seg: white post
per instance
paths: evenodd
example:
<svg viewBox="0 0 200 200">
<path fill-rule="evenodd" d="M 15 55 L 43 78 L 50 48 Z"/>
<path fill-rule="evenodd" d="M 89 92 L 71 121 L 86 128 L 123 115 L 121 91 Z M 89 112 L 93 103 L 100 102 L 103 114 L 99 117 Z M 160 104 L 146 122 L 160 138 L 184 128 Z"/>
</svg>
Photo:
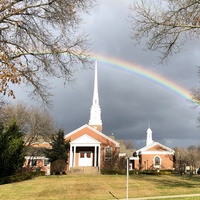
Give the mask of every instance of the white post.
<svg viewBox="0 0 200 200">
<path fill-rule="evenodd" d="M 129 172 L 129 158 L 127 158 L 127 174 L 126 187 L 126 199 L 128 200 L 128 186 Z"/>
<path fill-rule="evenodd" d="M 72 166 L 72 158 L 73 154 L 72 149 L 73 151 L 72 146 L 70 143 L 70 163 L 69 170 Z"/>
<path fill-rule="evenodd" d="M 94 151 L 94 167 L 96 167 L 96 163 L 97 159 L 96 161 L 97 157 L 97 151 L 96 150 L 97 146 L 95 144 Z"/>
<path fill-rule="evenodd" d="M 101 151 L 101 146 L 99 144 L 98 149 L 98 162 L 99 172 L 100 174 L 100 165 Z"/>
<path fill-rule="evenodd" d="M 73 163 L 73 167 L 75 167 L 76 158 L 75 160 L 76 156 L 76 146 L 74 146 L 74 154 L 73 158 L 74 156 Z"/>
</svg>

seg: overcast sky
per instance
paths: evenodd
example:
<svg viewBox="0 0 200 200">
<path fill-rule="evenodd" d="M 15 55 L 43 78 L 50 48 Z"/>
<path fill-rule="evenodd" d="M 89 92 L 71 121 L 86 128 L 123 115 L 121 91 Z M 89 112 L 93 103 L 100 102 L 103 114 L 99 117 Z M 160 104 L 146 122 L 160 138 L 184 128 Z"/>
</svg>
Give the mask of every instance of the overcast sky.
<svg viewBox="0 0 200 200">
<path fill-rule="evenodd" d="M 103 133 L 110 135 L 113 133 L 117 139 L 121 139 L 128 140 L 134 143 L 135 148 L 139 148 L 145 146 L 146 133 L 148 126 L 148 120 L 153 133 L 153 140 L 161 143 L 170 147 L 181 146 L 186 147 L 200 144 L 200 128 L 198 128 L 197 118 L 199 110 L 193 108 L 191 103 L 181 96 L 160 85 L 138 75 L 118 68 L 104 62 L 98 61 L 98 68 L 99 93 L 101 112 L 102 110 Z M 85 16 L 83 28 L 89 35 L 92 44 L 90 48 L 92 52 L 120 59 L 134 64 L 136 63 L 143 68 L 150 70 L 174 82 L 184 88 L 189 90 L 198 86 L 200 80 L 197 74 L 197 67 L 200 61 L 199 50 L 200 41 L 189 41 L 183 47 L 181 53 L 175 55 L 170 58 L 167 64 L 159 64 L 158 52 L 143 51 L 143 43 L 135 47 L 134 41 L 130 39 L 130 25 L 127 19 L 129 11 L 128 7 L 132 1 L 128 0 L 124 1 L 120 0 L 98 0 L 96 5 L 90 12 L 90 14 Z M 59 127 L 64 128 L 66 134 L 76 129 L 85 124 L 89 121 L 90 108 L 92 104 L 94 74 L 94 70 L 81 70 L 75 73 L 76 82 L 72 85 L 64 85 L 62 80 L 56 80 L 53 84 L 54 90 L 54 109 L 51 111 Z"/>
</svg>

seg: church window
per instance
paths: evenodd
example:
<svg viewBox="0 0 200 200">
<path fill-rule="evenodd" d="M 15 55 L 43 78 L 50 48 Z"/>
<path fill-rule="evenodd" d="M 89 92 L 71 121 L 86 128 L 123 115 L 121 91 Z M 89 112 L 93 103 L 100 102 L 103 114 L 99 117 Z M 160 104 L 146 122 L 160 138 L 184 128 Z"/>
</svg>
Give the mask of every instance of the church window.
<svg viewBox="0 0 200 200">
<path fill-rule="evenodd" d="M 112 147 L 105 147 L 104 150 L 104 161 L 108 161 L 112 159 Z"/>
<path fill-rule="evenodd" d="M 48 166 L 49 164 L 49 159 L 45 158 L 44 161 L 44 166 Z"/>
<path fill-rule="evenodd" d="M 154 159 L 154 162 L 156 166 L 160 165 L 160 157 L 156 156 Z"/>
</svg>

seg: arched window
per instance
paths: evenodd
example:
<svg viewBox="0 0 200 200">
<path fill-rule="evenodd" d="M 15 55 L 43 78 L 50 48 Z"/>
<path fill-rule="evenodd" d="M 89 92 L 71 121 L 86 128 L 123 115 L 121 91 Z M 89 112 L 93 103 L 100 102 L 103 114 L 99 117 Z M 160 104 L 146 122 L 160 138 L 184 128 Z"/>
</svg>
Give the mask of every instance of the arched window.
<svg viewBox="0 0 200 200">
<path fill-rule="evenodd" d="M 161 163 L 161 160 L 159 156 L 155 156 L 154 159 L 154 163 L 155 167 L 160 167 Z"/>
</svg>

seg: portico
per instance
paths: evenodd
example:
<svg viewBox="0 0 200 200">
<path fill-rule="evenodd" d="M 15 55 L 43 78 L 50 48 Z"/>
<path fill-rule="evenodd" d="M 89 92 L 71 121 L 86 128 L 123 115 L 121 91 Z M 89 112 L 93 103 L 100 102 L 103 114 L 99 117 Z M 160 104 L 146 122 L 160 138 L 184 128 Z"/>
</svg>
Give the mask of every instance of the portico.
<svg viewBox="0 0 200 200">
<path fill-rule="evenodd" d="M 100 152 L 101 145 L 100 147 L 101 142 L 98 141 L 86 134 L 84 134 L 84 135 L 71 142 L 70 143 L 70 152 L 69 159 L 70 157 L 69 170 L 71 167 L 86 166 L 92 166 L 100 168 L 100 164 L 101 150 Z"/>
</svg>

